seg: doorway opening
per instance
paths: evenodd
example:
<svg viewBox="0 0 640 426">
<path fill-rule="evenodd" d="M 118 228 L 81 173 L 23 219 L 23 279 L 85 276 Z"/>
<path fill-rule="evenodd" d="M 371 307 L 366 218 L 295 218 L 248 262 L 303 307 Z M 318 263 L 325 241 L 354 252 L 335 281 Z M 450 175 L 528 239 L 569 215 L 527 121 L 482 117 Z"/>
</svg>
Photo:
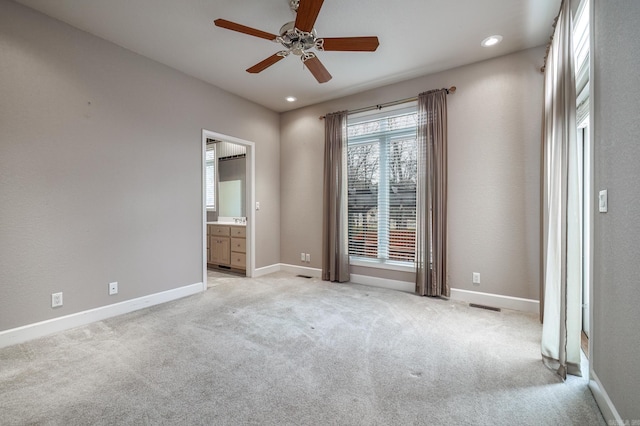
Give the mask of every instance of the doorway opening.
<svg viewBox="0 0 640 426">
<path fill-rule="evenodd" d="M 228 260 L 222 261 L 220 270 L 224 271 L 227 263 L 231 269 L 233 260 L 233 265 L 245 264 L 245 276 L 253 278 L 255 271 L 255 211 L 253 207 L 255 203 L 255 143 L 204 129 L 202 133 L 202 198 L 203 286 L 205 291 L 208 286 L 208 264 L 212 254 L 223 257 L 228 256 Z M 244 170 L 232 172 L 232 177 L 225 179 L 221 189 L 219 179 L 212 179 L 207 171 L 215 170 L 216 175 L 219 174 L 218 162 L 212 169 L 211 149 L 208 150 L 208 141 L 222 142 L 218 147 L 218 153 L 213 155 L 217 159 L 225 148 L 233 146 L 241 147 L 242 155 L 235 155 L 238 159 L 243 158 Z M 216 189 L 208 191 L 213 183 Z M 230 216 L 219 216 L 220 212 Z M 226 160 L 234 155 L 226 156 Z M 238 258 L 231 258 L 232 254 Z M 208 220 L 208 217 L 216 220 Z M 220 209 L 225 204 L 224 209 Z"/>
</svg>

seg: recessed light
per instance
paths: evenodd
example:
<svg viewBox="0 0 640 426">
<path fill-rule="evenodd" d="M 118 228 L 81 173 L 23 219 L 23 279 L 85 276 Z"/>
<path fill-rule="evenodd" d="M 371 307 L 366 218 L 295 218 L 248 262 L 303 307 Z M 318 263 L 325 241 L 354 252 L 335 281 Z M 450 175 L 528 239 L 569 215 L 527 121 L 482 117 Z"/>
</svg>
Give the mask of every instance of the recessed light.
<svg viewBox="0 0 640 426">
<path fill-rule="evenodd" d="M 296 98 L 292 96 L 288 96 L 287 98 L 286 96 L 286 101 L 291 102 L 295 102 L 297 99 Z"/>
<path fill-rule="evenodd" d="M 484 39 L 480 44 L 484 47 L 488 47 L 493 46 L 501 42 L 503 38 L 501 35 L 493 35 Z"/>
</svg>

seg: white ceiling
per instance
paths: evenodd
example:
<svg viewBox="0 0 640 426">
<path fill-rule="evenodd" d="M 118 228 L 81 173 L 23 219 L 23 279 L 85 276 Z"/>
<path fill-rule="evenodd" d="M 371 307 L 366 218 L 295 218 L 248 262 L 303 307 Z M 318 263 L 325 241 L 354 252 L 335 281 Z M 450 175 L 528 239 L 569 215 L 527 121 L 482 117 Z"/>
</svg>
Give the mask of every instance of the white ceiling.
<svg viewBox="0 0 640 426">
<path fill-rule="evenodd" d="M 325 1 L 315 25 L 319 37 L 365 36 L 378 35 L 381 44 L 376 52 L 318 52 L 318 56 L 334 78 L 328 82 L 320 85 L 295 55 L 291 55 L 259 74 L 248 74 L 246 69 L 280 50 L 281 46 L 272 42 L 214 26 L 213 19 L 222 18 L 272 33 L 278 33 L 282 24 L 295 19 L 286 0 L 15 0 L 23 4 L 69 24 L 278 112 L 285 111 L 517 51 L 546 44 L 552 31 L 552 22 L 559 9 L 561 0 L 373 0 Z M 501 34 L 504 38 L 502 43 L 491 48 L 482 48 L 479 43 L 491 34 Z M 287 103 L 284 98 L 291 95 L 299 100 L 294 103 Z"/>
</svg>

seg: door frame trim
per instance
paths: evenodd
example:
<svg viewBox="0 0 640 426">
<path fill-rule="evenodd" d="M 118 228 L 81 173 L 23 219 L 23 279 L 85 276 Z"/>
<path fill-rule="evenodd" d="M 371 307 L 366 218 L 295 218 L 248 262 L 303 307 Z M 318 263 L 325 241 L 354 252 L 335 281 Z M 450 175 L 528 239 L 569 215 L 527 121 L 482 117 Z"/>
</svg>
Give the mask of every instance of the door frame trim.
<svg viewBox="0 0 640 426">
<path fill-rule="evenodd" d="M 247 229 L 247 258 L 246 277 L 253 277 L 255 273 L 255 161 L 255 143 L 250 141 L 204 129 L 202 129 L 201 152 L 202 210 L 202 238 L 203 268 L 202 273 L 203 291 L 207 291 L 207 221 L 206 198 L 206 143 L 207 139 L 214 139 L 232 143 L 242 145 L 246 148 L 246 181 L 245 196 L 247 201 L 246 205 Z"/>
</svg>

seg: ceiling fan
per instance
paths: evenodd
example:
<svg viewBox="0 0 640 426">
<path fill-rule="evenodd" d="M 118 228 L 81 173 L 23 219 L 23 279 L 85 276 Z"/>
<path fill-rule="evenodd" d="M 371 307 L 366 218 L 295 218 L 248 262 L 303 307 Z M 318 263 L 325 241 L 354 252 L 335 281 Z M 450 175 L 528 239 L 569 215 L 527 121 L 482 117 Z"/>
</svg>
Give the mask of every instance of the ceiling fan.
<svg viewBox="0 0 640 426">
<path fill-rule="evenodd" d="M 309 50 L 313 48 L 319 51 L 375 51 L 380 44 L 376 36 L 356 37 L 319 38 L 314 27 L 315 22 L 322 6 L 324 0 L 289 0 L 290 8 L 296 15 L 296 20 L 283 25 L 280 30 L 280 35 L 269 33 L 223 19 L 216 19 L 214 22 L 216 26 L 276 42 L 281 44 L 285 49 L 278 52 L 246 70 L 250 73 L 259 73 L 292 53 L 300 57 L 302 61 L 319 83 L 324 83 L 330 80 L 332 76 L 314 53 Z"/>
</svg>

